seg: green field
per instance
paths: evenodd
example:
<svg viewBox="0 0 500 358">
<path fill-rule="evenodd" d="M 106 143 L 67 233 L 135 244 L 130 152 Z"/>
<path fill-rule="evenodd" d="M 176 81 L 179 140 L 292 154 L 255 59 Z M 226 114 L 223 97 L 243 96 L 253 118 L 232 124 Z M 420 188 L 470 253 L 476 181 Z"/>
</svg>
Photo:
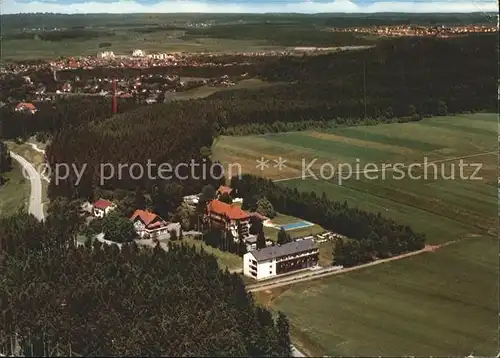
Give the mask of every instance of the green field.
<svg viewBox="0 0 500 358">
<path fill-rule="evenodd" d="M 224 86 L 209 86 L 205 85 L 190 90 L 178 92 L 169 93 L 168 96 L 169 100 L 186 100 L 202 98 L 207 97 L 215 93 L 222 91 L 234 90 L 241 89 L 253 89 L 276 85 L 276 83 L 271 84 L 266 82 L 259 79 L 246 79 L 240 81 L 233 86 L 226 87 Z"/>
<path fill-rule="evenodd" d="M 497 311 L 498 241 L 492 239 L 497 230 L 497 169 L 498 163 L 497 114 L 475 114 L 433 118 L 411 123 L 340 128 L 326 132 L 298 132 L 242 137 L 221 137 L 214 149 L 215 157 L 225 163 L 240 163 L 244 172 L 280 179 L 302 176 L 302 159 L 307 163 L 318 157 L 317 164 L 312 166 L 314 173 L 318 174 L 322 163 L 351 163 L 355 172 L 356 159 L 360 159 L 360 172 L 367 163 L 399 163 L 408 164 L 438 161 L 438 177 L 434 179 L 434 169 L 428 168 L 428 179 L 395 179 L 390 171 L 378 172 L 378 178 L 371 179 L 361 174 L 339 184 L 338 175 L 329 180 L 299 179 L 281 181 L 280 184 L 303 191 L 325 192 L 331 199 L 342 202 L 346 200 L 350 206 L 381 213 L 426 234 L 430 243 L 440 244 L 456 240 L 460 241 L 431 253 L 351 273 L 257 294 L 258 300 L 284 312 L 291 318 L 294 342 L 312 355 L 376 356 L 429 355 L 493 355 L 497 347 Z M 255 160 L 262 156 L 272 160 L 280 156 L 288 160 L 286 169 L 280 171 L 272 166 L 262 171 L 255 168 Z M 458 166 L 461 156 L 465 164 L 477 163 L 482 165 L 479 174 L 480 180 L 461 179 Z M 442 179 L 442 172 L 449 177 L 453 163 L 455 167 L 455 180 Z M 464 177 L 472 174 L 474 168 L 464 168 Z M 416 168 L 412 175 L 423 174 L 423 170 Z"/>
<path fill-rule="evenodd" d="M 0 217 L 9 216 L 19 211 L 27 212 L 27 205 L 30 192 L 30 184 L 28 180 L 23 177 L 21 167 L 17 162 L 13 160 L 13 169 L 8 173 L 4 175 L 7 181 L 3 186 L 0 186 Z"/>
<path fill-rule="evenodd" d="M 258 52 L 298 46 L 315 46 L 328 47 L 371 44 L 374 40 L 349 33 L 329 31 L 330 26 L 326 24 L 324 19 L 309 16 L 293 15 L 270 16 L 265 15 L 189 14 L 131 14 L 116 16 L 105 14 L 79 16 L 39 14 L 31 17 L 19 17 L 7 16 L 2 18 L 3 30 L 2 42 L 4 50 L 2 56 L 3 61 L 16 60 L 51 59 L 63 56 L 73 56 L 94 55 L 101 51 L 111 51 L 119 55 L 125 55 L 138 48 L 150 52 Z M 35 29 L 45 28 L 45 31 Z"/>
<path fill-rule="evenodd" d="M 306 166 L 317 157 L 317 161 L 311 170 L 319 176 L 320 166 L 330 162 L 336 165 L 350 163 L 355 173 L 358 158 L 360 171 L 368 163 L 375 163 L 380 169 L 383 163 L 398 163 L 407 164 L 437 161 L 438 177 L 435 181 L 433 167 L 427 170 L 427 179 L 414 180 L 407 177 L 402 180 L 392 177 L 391 171 L 366 174 L 378 177 L 373 180 L 362 174 L 340 183 L 336 174 L 330 181 L 311 178 L 282 181 L 281 184 L 304 191 L 324 192 L 331 198 L 365 210 L 377 212 L 427 233 L 429 242 L 440 243 L 477 234 L 487 234 L 497 227 L 496 211 L 497 207 L 497 115 L 477 114 L 452 117 L 443 117 L 427 119 L 417 123 L 394 124 L 341 128 L 326 132 L 298 132 L 242 137 L 221 137 L 213 150 L 215 157 L 223 163 L 240 163 L 242 171 L 275 179 L 293 178 L 302 175 L 302 159 Z M 463 158 L 464 164 L 478 163 L 482 165 L 479 173 L 481 180 L 461 180 L 459 170 L 459 159 L 447 160 L 470 155 L 478 156 Z M 256 160 L 262 156 L 272 160 L 281 157 L 287 159 L 287 167 L 280 171 L 272 166 L 262 171 L 255 168 Z M 441 174 L 449 175 L 455 170 L 455 180 L 442 179 Z M 474 168 L 464 168 L 464 177 L 471 176 Z M 424 175 L 423 170 L 416 168 L 411 175 Z"/>
<path fill-rule="evenodd" d="M 498 280 L 498 241 L 490 238 L 478 238 L 447 246 L 434 253 L 428 253 L 411 258 L 317 281 L 312 281 L 273 291 L 271 302 L 269 294 L 263 293 L 257 296 L 261 302 L 267 302 L 272 308 L 285 312 L 291 320 L 294 342 L 305 351 L 315 356 L 332 355 L 341 356 L 466 356 L 472 352 L 478 356 L 494 356 L 498 348 L 498 292 L 496 284 Z"/>
<path fill-rule="evenodd" d="M 291 230 L 287 230 L 287 233 L 293 238 L 301 237 L 306 236 L 318 234 L 327 230 L 318 225 L 314 225 L 312 226 L 303 228 L 299 228 Z M 303 219 L 278 213 L 277 212 L 277 216 L 270 220 L 274 225 L 284 225 L 298 222 L 303 221 Z M 273 241 L 277 241 L 278 232 L 280 228 L 264 227 L 264 232 L 267 238 L 268 237 Z"/>
<path fill-rule="evenodd" d="M 206 253 L 214 255 L 217 259 L 219 265 L 222 269 L 237 270 L 242 268 L 242 258 L 235 254 L 228 252 L 222 251 L 216 248 L 210 246 L 199 240 L 194 239 L 190 237 L 184 237 L 182 240 L 172 241 L 172 243 L 180 243 L 187 244 L 191 246 L 195 245 L 194 246 L 198 249 L 203 249 Z"/>
</svg>

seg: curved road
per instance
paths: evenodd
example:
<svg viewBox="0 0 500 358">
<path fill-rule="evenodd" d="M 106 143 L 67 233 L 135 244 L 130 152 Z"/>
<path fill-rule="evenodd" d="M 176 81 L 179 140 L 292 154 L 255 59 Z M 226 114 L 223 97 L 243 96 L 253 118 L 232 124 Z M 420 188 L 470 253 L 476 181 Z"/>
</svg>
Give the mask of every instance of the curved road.
<svg viewBox="0 0 500 358">
<path fill-rule="evenodd" d="M 31 186 L 31 190 L 29 202 L 28 212 L 33 215 L 39 220 L 42 221 L 45 219 L 43 211 L 42 202 L 42 192 L 41 177 L 32 164 L 22 157 L 13 152 L 10 152 L 11 157 L 19 163 L 23 168 L 22 172 L 25 178 L 29 178 Z"/>
</svg>

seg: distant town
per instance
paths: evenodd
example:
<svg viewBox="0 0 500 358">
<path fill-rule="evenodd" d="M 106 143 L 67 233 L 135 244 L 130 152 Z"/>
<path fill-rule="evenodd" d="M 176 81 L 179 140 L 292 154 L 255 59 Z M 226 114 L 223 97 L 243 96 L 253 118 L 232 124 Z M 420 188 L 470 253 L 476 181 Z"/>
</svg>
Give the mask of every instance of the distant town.
<svg viewBox="0 0 500 358">
<path fill-rule="evenodd" d="M 380 26 L 345 28 L 333 28 L 332 31 L 339 32 L 343 32 L 364 33 L 373 35 L 390 37 L 411 36 L 419 36 L 428 37 L 432 36 L 444 38 L 449 37 L 472 34 L 473 33 L 493 33 L 498 31 L 498 27 L 494 25 L 471 25 L 447 27 L 445 26 L 423 26 L 401 25 L 394 25 L 392 26 Z"/>
</svg>

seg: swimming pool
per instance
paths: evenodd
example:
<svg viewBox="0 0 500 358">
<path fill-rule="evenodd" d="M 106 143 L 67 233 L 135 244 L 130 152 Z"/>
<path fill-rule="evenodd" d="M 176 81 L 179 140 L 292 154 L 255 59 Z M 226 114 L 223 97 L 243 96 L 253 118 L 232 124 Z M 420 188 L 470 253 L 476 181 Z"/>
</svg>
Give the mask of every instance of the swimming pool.
<svg viewBox="0 0 500 358">
<path fill-rule="evenodd" d="M 290 223 L 285 225 L 281 225 L 280 229 L 281 228 L 282 228 L 287 231 L 290 230 L 292 230 L 302 228 L 313 226 L 314 224 L 311 223 L 306 221 L 299 221 L 301 222 Z"/>
</svg>

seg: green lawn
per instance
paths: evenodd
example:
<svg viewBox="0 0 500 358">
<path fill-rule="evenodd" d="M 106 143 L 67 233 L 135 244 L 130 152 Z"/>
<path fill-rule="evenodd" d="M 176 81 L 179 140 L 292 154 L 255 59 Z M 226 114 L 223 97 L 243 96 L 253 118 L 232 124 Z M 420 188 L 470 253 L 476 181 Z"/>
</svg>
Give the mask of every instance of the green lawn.
<svg viewBox="0 0 500 358">
<path fill-rule="evenodd" d="M 274 299 L 270 302 L 269 293 L 259 293 L 260 302 L 269 302 L 272 308 L 286 313 L 291 320 L 294 342 L 312 355 L 365 356 L 465 356 L 472 352 L 479 356 L 494 356 L 498 347 L 497 322 L 498 292 L 496 283 L 498 279 L 498 240 L 484 237 L 465 241 L 445 247 L 436 252 L 423 254 L 415 257 L 329 278 L 299 284 L 272 292 Z"/>
<path fill-rule="evenodd" d="M 302 175 L 303 170 L 313 159 L 317 160 L 311 169 L 314 173 L 319 174 L 321 165 L 331 162 L 334 166 L 349 163 L 353 172 L 362 171 L 368 163 L 374 163 L 381 169 L 382 163 L 407 165 L 435 161 L 446 161 L 436 163 L 439 175 L 436 181 L 432 166 L 427 170 L 427 179 L 412 179 L 407 176 L 402 180 L 392 176 L 390 171 L 364 175 L 352 175 L 351 179 L 339 181 L 338 172 L 329 180 L 309 178 L 283 181 L 279 184 L 303 191 L 320 193 L 325 192 L 332 200 L 347 201 L 351 206 L 382 214 L 427 233 L 430 242 L 439 243 L 476 234 L 486 234 L 496 228 L 497 192 L 497 116 L 490 114 L 477 114 L 434 118 L 412 123 L 341 128 L 327 132 L 298 132 L 242 137 L 221 137 L 214 149 L 215 158 L 224 163 L 240 163 L 244 172 L 265 176 L 275 179 L 293 178 Z M 448 158 L 482 154 L 462 159 L 465 164 L 482 164 L 480 171 L 481 180 L 464 180 L 460 178 L 459 159 L 448 161 Z M 263 155 L 270 160 L 280 157 L 287 159 L 287 168 L 281 171 L 275 168 L 269 168 L 262 172 L 255 168 L 255 160 Z M 412 175 L 424 175 L 423 169 L 413 168 Z M 470 176 L 475 169 L 471 167 L 464 169 L 464 176 Z M 455 180 L 442 179 L 441 174 L 448 176 L 455 171 Z"/>
<path fill-rule="evenodd" d="M 222 251 L 205 244 L 204 242 L 186 236 L 181 240 L 171 242 L 176 243 L 185 243 L 192 246 L 193 245 L 198 249 L 202 248 L 205 252 L 213 255 L 216 257 L 220 267 L 223 269 L 227 268 L 231 270 L 241 269 L 243 260 L 238 255 L 227 252 Z"/>
<path fill-rule="evenodd" d="M 78 39 L 58 41 L 46 41 L 30 39 L 26 40 L 5 40 L 3 44 L 6 48 L 2 55 L 5 60 L 53 59 L 63 56 L 93 56 L 102 51 L 112 51 L 117 55 L 130 55 L 134 49 L 139 48 L 149 53 L 178 52 L 188 52 L 192 53 L 207 52 L 264 51 L 278 47 L 269 45 L 265 41 L 253 40 L 217 39 L 205 37 L 187 39 L 183 37 L 184 31 L 170 31 L 145 34 L 130 33 L 125 29 L 115 30 L 116 36 L 104 36 L 87 40 Z M 111 43 L 109 47 L 100 48 L 99 43 Z"/>
<path fill-rule="evenodd" d="M 30 185 L 29 180 L 24 178 L 22 174 L 22 169 L 18 163 L 13 160 L 13 168 L 10 172 L 5 174 L 5 177 L 7 181 L 3 186 L 0 186 L 0 217 L 9 216 L 19 211 L 27 212 L 28 206 L 28 201 L 30 193 Z"/>
<path fill-rule="evenodd" d="M 373 356 L 432 355 L 437 356 L 494 355 L 497 348 L 498 278 L 498 241 L 493 239 L 498 225 L 497 201 L 498 151 L 496 114 L 471 114 L 426 119 L 420 122 L 339 128 L 324 132 L 310 131 L 240 137 L 220 137 L 213 151 L 214 157 L 224 163 L 240 163 L 244 172 L 276 179 L 285 179 L 301 176 L 303 164 L 317 159 L 311 170 L 317 174 L 324 163 L 336 165 L 350 163 L 354 172 L 364 170 L 367 163 L 409 165 L 413 163 L 436 162 L 438 177 L 434 177 L 435 170 L 431 167 L 426 178 L 410 179 L 407 167 L 401 180 L 390 171 L 352 177 L 339 183 L 337 171 L 331 180 L 309 178 L 280 181 L 280 185 L 308 192 L 324 193 L 334 201 L 347 201 L 350 206 L 384 215 L 426 234 L 429 242 L 437 244 L 457 240 L 461 242 L 412 258 L 329 278 L 258 293 L 258 300 L 284 312 L 291 318 L 294 344 L 315 355 Z M 287 167 L 281 171 L 271 167 L 262 172 L 255 167 L 256 159 L 262 156 L 271 160 L 281 157 L 287 160 Z M 479 180 L 460 178 L 459 166 L 461 156 L 464 164 L 480 164 Z M 331 254 L 331 244 L 325 243 L 322 250 L 321 260 L 326 262 Z M 464 176 L 470 176 L 475 168 L 468 167 L 463 170 Z M 412 170 L 413 175 L 424 174 L 423 168 Z M 455 169 L 455 178 L 445 180 L 443 173 L 448 177 Z"/>
<path fill-rule="evenodd" d="M 301 237 L 318 234 L 327 231 L 320 226 L 315 224 L 315 225 L 308 227 L 303 228 L 299 228 L 292 230 L 287 230 L 287 233 L 293 238 Z M 285 214 L 277 213 L 276 217 L 272 218 L 271 221 L 273 224 L 280 225 L 284 225 L 299 222 L 304 220 L 300 218 L 286 215 Z M 264 232 L 267 238 L 268 237 L 273 241 L 277 241 L 277 237 L 279 229 L 264 226 Z"/>
<path fill-rule="evenodd" d="M 179 92 L 169 93 L 168 98 L 172 100 L 185 100 L 201 98 L 207 97 L 213 94 L 218 92 L 231 90 L 242 89 L 253 89 L 276 85 L 279 85 L 275 83 L 268 83 L 259 79 L 246 79 L 240 81 L 233 86 L 210 86 L 206 85 L 195 88 L 190 90 Z"/>
</svg>

